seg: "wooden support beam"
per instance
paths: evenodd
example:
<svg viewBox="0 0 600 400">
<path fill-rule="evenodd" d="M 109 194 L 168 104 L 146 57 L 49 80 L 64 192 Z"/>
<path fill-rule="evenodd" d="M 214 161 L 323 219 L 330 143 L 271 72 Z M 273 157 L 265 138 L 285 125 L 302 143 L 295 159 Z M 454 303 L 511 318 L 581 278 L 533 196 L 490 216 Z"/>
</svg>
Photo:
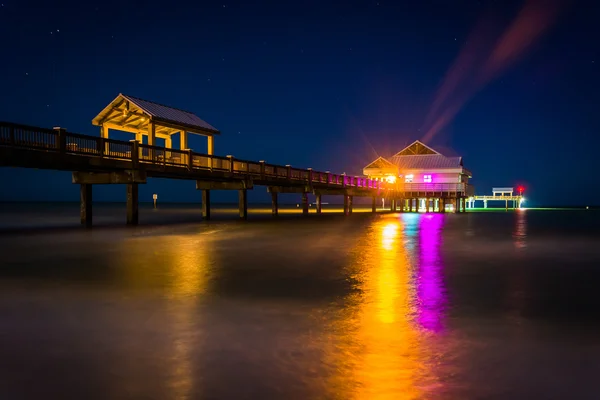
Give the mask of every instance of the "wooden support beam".
<svg viewBox="0 0 600 400">
<path fill-rule="evenodd" d="M 137 225 L 139 220 L 138 201 L 138 183 L 131 183 L 127 185 L 127 225 Z"/>
<path fill-rule="evenodd" d="M 303 194 L 302 192 L 302 211 L 304 215 L 308 215 L 309 211 L 308 197 L 308 193 L 304 192 Z"/>
<path fill-rule="evenodd" d="M 345 194 L 343 197 L 344 199 L 343 207 L 344 215 L 348 215 L 349 213 L 349 196 Z"/>
<path fill-rule="evenodd" d="M 247 208 L 247 191 L 246 189 L 242 189 L 238 191 L 239 203 L 239 213 L 240 219 L 242 219 L 246 220 L 247 218 L 248 213 Z"/>
<path fill-rule="evenodd" d="M 253 181 L 251 180 L 225 182 L 223 181 L 204 181 L 196 180 L 196 190 L 234 190 L 249 189 L 253 189 Z"/>
<path fill-rule="evenodd" d="M 278 194 L 277 192 L 273 192 L 271 193 L 272 211 L 272 215 L 274 216 L 278 216 Z"/>
<path fill-rule="evenodd" d="M 146 172 L 141 170 L 129 170 L 131 171 L 111 172 L 88 172 L 76 171 L 72 173 L 72 183 L 77 184 L 117 184 L 140 183 L 146 183 Z"/>
<path fill-rule="evenodd" d="M 88 228 L 92 226 L 92 184 L 81 184 L 80 189 L 80 212 L 81 224 Z"/>
<path fill-rule="evenodd" d="M 353 210 L 353 196 L 351 195 L 349 195 L 347 196 L 348 200 L 348 214 L 352 214 Z"/>
<path fill-rule="evenodd" d="M 150 121 L 148 125 L 148 144 L 152 146 L 155 146 L 156 144 L 155 138 L 156 138 L 155 126 L 153 122 Z"/>
<path fill-rule="evenodd" d="M 202 190 L 202 214 L 204 219 L 206 220 L 210 220 L 211 215 L 210 202 L 210 190 L 206 189 Z"/>
<path fill-rule="evenodd" d="M 207 136 L 207 154 L 209 155 L 213 155 L 214 153 L 214 138 L 211 134 L 210 136 Z"/>
<path fill-rule="evenodd" d="M 283 186 L 268 186 L 266 190 L 270 193 L 295 193 L 299 194 L 311 192 L 310 187 L 306 186 L 289 187 Z"/>
<path fill-rule="evenodd" d="M 320 194 L 316 194 L 316 212 L 317 214 L 321 214 L 322 212 L 322 195 Z"/>
<path fill-rule="evenodd" d="M 180 133 L 180 149 L 185 150 L 189 149 L 188 144 L 188 138 L 187 133 L 185 130 L 181 130 Z"/>
<path fill-rule="evenodd" d="M 372 198 L 372 213 L 376 213 L 377 209 L 377 198 L 378 197 L 374 196 Z"/>
</svg>

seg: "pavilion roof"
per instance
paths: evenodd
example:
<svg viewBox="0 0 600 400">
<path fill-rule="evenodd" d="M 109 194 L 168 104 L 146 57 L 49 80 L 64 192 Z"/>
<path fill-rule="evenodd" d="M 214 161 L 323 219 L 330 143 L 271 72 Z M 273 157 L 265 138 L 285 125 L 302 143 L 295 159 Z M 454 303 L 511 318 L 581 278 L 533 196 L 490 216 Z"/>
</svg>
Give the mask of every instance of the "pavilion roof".
<svg viewBox="0 0 600 400">
<path fill-rule="evenodd" d="M 113 120 L 118 124 L 118 118 L 122 115 L 125 120 L 132 109 L 136 109 L 145 114 L 155 123 L 173 128 L 174 129 L 181 128 L 191 133 L 208 134 L 221 134 L 218 130 L 195 114 L 191 112 L 153 102 L 124 94 L 119 94 L 116 98 L 95 117 L 92 122 L 95 125 L 100 125 L 108 119 Z M 146 121 L 142 119 L 140 124 Z"/>
</svg>

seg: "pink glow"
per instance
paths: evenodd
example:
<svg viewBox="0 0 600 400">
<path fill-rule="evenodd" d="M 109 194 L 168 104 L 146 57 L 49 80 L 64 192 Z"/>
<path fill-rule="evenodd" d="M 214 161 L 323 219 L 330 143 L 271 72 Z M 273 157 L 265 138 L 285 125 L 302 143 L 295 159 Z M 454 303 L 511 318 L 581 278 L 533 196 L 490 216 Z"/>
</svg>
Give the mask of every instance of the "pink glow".
<svg viewBox="0 0 600 400">
<path fill-rule="evenodd" d="M 441 332 L 443 329 L 443 320 L 446 303 L 446 299 L 445 286 L 442 274 L 443 265 L 440 254 L 442 242 L 441 237 L 444 221 L 444 216 L 439 214 L 429 214 L 421 217 L 419 221 L 419 246 L 420 250 L 419 259 L 417 283 L 417 323 L 425 330 L 435 332 Z"/>
<path fill-rule="evenodd" d="M 486 17 L 475 27 L 462 50 L 449 70 L 440 88 L 435 96 L 423 128 L 427 130 L 421 141 L 428 143 L 443 129 L 449 124 L 471 98 L 518 61 L 549 29 L 556 21 L 560 10 L 561 0 L 528 0 L 513 21 L 495 41 L 493 33 L 490 29 L 492 18 Z"/>
</svg>

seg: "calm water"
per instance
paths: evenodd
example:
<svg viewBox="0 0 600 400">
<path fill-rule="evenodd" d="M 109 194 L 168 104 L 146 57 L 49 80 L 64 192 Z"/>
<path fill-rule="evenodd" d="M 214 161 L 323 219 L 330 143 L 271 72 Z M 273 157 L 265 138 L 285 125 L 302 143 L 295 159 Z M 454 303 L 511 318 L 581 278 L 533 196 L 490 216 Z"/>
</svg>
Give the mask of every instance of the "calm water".
<svg viewBox="0 0 600 400">
<path fill-rule="evenodd" d="M 258 220 L 246 223 L 232 221 L 124 228 L 0 234 L 0 399 L 45 398 L 101 399 L 496 399 L 599 399 L 600 363 L 600 213 L 593 211 L 533 211 L 435 215 L 404 214 L 336 216 L 304 219 Z"/>
</svg>

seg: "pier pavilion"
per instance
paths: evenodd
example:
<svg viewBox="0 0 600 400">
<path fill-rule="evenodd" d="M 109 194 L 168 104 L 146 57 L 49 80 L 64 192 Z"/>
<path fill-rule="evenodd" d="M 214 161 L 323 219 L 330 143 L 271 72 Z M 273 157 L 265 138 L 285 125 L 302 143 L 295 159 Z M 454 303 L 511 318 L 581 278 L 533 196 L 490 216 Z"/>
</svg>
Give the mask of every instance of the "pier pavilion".
<svg viewBox="0 0 600 400">
<path fill-rule="evenodd" d="M 100 127 L 100 134 L 102 138 L 108 139 L 110 129 L 132 133 L 139 143 L 145 143 L 151 146 L 156 146 L 156 138 L 165 139 L 165 148 L 173 149 L 173 135 L 178 134 L 180 139 L 179 150 L 188 150 L 188 133 L 199 135 L 207 137 L 207 155 L 214 155 L 214 136 L 221 134 L 218 130 L 194 114 L 190 112 L 167 106 L 123 94 L 120 94 L 111 102 L 92 120 L 92 124 Z"/>
<path fill-rule="evenodd" d="M 472 176 L 471 172 L 464 167 L 462 157 L 447 157 L 432 148 L 417 140 L 394 155 L 388 158 L 380 157 L 364 167 L 363 172 L 368 178 L 393 184 L 395 188 L 396 198 L 392 200 L 394 209 L 399 206 L 401 211 L 435 211 L 444 212 L 448 209 L 457 212 L 465 212 L 467 199 L 474 194 L 474 188 L 469 184 L 469 180 Z"/>
</svg>

